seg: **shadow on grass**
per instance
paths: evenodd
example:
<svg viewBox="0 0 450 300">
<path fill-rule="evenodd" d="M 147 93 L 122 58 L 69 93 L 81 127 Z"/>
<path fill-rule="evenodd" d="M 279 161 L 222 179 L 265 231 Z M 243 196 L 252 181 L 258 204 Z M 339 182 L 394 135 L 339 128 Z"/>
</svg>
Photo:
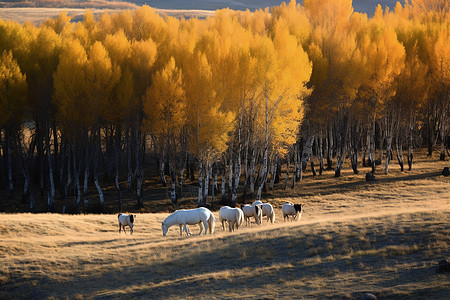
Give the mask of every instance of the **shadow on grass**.
<svg viewBox="0 0 450 300">
<path fill-rule="evenodd" d="M 306 230 L 301 224 L 295 227 L 270 229 L 261 233 L 255 239 L 242 233 L 222 237 L 212 240 L 199 240 L 194 237 L 191 243 L 182 245 L 177 257 L 169 257 L 163 262 L 153 261 L 140 266 L 133 265 L 133 257 L 124 249 L 122 259 L 131 261 L 129 267 L 112 267 L 98 275 L 91 274 L 55 283 L 37 275 L 31 275 L 31 279 L 16 285 L 12 282 L 2 288 L 0 295 L 6 293 L 12 296 L 37 299 L 53 297 L 62 298 L 80 296 L 97 299 L 136 298 L 147 298 L 158 299 L 200 297 L 213 298 L 282 298 L 311 297 L 340 299 L 357 298 L 365 292 L 372 292 L 383 298 L 409 297 L 425 293 L 431 298 L 440 297 L 448 286 L 449 277 L 438 278 L 442 285 L 436 285 L 436 277 L 429 266 L 433 264 L 435 256 L 441 254 L 448 255 L 447 250 L 430 249 L 426 246 L 436 241 L 433 232 L 449 230 L 446 220 L 436 221 L 433 226 L 423 227 L 414 225 L 427 217 L 426 213 L 404 217 L 390 223 L 386 235 L 379 231 L 386 223 L 384 218 L 375 219 L 369 224 L 337 224 L 329 229 L 327 239 L 320 233 L 323 229 L 320 224 L 312 225 Z M 380 251 L 399 246 L 408 247 L 418 243 L 417 249 L 410 251 Z M 443 244 L 448 244 L 450 238 L 442 234 Z M 436 251 L 431 255 L 424 255 L 423 251 Z M 363 235 L 357 232 L 364 228 Z M 431 287 L 423 287 L 431 282 Z"/>
</svg>

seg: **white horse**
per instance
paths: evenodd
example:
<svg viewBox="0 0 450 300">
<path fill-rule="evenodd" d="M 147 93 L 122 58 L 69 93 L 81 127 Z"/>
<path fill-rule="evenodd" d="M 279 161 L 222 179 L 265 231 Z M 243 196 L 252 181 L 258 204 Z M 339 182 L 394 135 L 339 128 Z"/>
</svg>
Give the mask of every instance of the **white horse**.
<svg viewBox="0 0 450 300">
<path fill-rule="evenodd" d="M 247 204 L 245 205 L 241 205 L 241 209 L 243 213 L 246 225 L 250 225 L 250 218 L 253 217 L 255 218 L 255 223 L 257 224 L 261 224 L 262 217 L 262 213 L 261 206 L 259 205 L 252 206 Z"/>
<path fill-rule="evenodd" d="M 269 221 L 272 223 L 276 222 L 275 221 L 275 213 L 273 208 L 271 204 L 269 203 L 263 203 L 262 201 L 258 200 L 257 200 L 252 203 L 252 206 L 260 205 L 261 207 L 262 212 L 262 216 L 267 216 L 267 221 L 271 220 Z"/>
<path fill-rule="evenodd" d="M 198 224 L 200 228 L 199 236 L 203 230 L 203 225 L 205 228 L 205 234 L 206 236 L 208 229 L 210 233 L 214 233 L 215 223 L 215 217 L 209 209 L 201 207 L 194 209 L 182 210 L 178 210 L 173 213 L 166 218 L 162 223 L 162 228 L 163 236 L 166 236 L 169 228 L 174 225 L 179 225 L 180 229 L 180 236 L 182 236 L 182 227 L 184 226 L 185 233 L 189 236 L 191 236 L 189 229 L 187 225 L 193 225 Z"/>
<path fill-rule="evenodd" d="M 224 206 L 220 208 L 219 213 L 219 219 L 222 224 L 222 227 L 224 231 L 225 229 L 225 222 L 228 222 L 229 228 L 229 232 L 234 231 L 235 226 L 237 230 L 243 223 L 244 215 L 241 209 L 239 208 L 232 208 L 228 206 Z"/>
<path fill-rule="evenodd" d="M 120 214 L 118 215 L 119 229 L 119 233 L 121 233 L 121 229 L 123 228 L 123 230 L 125 233 L 126 234 L 125 226 L 129 226 L 130 230 L 130 233 L 133 234 L 133 231 L 134 221 L 136 217 L 136 215 L 132 215 Z"/>
<path fill-rule="evenodd" d="M 289 217 L 292 216 L 293 216 L 293 220 L 297 220 L 296 219 L 300 220 L 302 212 L 302 205 L 304 204 L 295 204 L 288 202 L 286 202 L 282 207 L 282 211 L 284 220 L 285 222 L 287 218 L 289 221 Z"/>
</svg>

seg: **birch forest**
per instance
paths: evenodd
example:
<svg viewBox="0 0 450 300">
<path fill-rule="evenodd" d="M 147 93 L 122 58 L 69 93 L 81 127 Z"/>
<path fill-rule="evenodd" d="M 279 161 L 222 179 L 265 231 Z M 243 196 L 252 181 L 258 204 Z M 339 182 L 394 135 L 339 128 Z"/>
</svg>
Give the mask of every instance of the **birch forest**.
<svg viewBox="0 0 450 300">
<path fill-rule="evenodd" d="M 159 15 L 149 6 L 96 17 L 87 9 L 81 22 L 71 22 L 71 17 L 64 13 L 37 26 L 0 20 L 0 186 L 2 199 L 13 199 L 33 212 L 38 201 L 45 202 L 47 211 L 55 211 L 55 201 L 63 203 L 61 212 L 80 211 L 96 202 L 101 211 L 106 202 L 114 202 L 118 211 L 122 210 L 123 191 L 132 191 L 137 210 L 144 205 L 146 180 L 156 173 L 161 185 L 165 186 L 172 203 L 176 206 L 186 180 L 193 182 L 198 190 L 198 205 L 205 205 L 213 199 L 235 205 L 246 199 L 261 199 L 266 189 L 294 187 L 305 171 L 320 176 L 325 169 L 334 170 L 334 176 L 339 177 L 344 166 L 350 166 L 356 175 L 360 166 L 372 166 L 374 172 L 388 173 L 390 168 L 414 168 L 414 149 L 427 149 L 429 155 L 440 149 L 440 160 L 447 160 L 450 141 L 450 2 L 446 0 L 416 0 L 391 8 L 378 7 L 373 17 L 353 11 L 352 0 L 303 0 L 303 6 L 294 2 L 256 11 L 217 10 L 213 17 L 184 19 Z M 105 189 L 115 189 L 114 197 L 104 197 Z"/>
</svg>

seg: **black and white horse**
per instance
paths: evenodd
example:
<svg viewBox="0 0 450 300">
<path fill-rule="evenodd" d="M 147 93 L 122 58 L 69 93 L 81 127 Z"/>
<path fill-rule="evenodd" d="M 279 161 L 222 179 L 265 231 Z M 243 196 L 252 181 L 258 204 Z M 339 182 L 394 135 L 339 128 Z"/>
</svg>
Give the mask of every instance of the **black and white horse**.
<svg viewBox="0 0 450 300">
<path fill-rule="evenodd" d="M 131 215 L 133 214 L 128 215 L 124 214 L 120 214 L 118 215 L 119 229 L 119 233 L 121 233 L 121 229 L 123 228 L 123 230 L 125 233 L 126 235 L 125 226 L 129 226 L 131 234 L 133 234 L 133 231 L 134 221 L 136 217 L 136 215 Z"/>
<path fill-rule="evenodd" d="M 282 211 L 284 220 L 285 222 L 287 218 L 289 221 L 289 217 L 292 216 L 293 216 L 293 220 L 300 220 L 302 211 L 302 205 L 304 204 L 295 204 L 288 202 L 286 202 L 282 207 Z"/>
</svg>

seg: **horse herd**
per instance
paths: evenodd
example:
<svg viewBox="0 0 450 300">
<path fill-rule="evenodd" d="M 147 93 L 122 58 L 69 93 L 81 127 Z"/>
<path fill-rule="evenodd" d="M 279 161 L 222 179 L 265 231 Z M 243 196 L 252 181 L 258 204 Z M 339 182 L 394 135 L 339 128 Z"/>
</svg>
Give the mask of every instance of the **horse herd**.
<svg viewBox="0 0 450 300">
<path fill-rule="evenodd" d="M 219 211 L 219 220 L 222 225 L 222 228 L 225 232 L 225 225 L 228 224 L 228 230 L 231 232 L 237 229 L 245 223 L 248 227 L 251 223 L 251 218 L 254 218 L 256 224 L 261 224 L 264 216 L 267 216 L 267 222 L 275 223 L 275 213 L 273 207 L 270 203 L 263 203 L 260 199 L 251 204 L 241 205 L 241 208 L 234 208 L 227 206 L 221 207 Z M 165 236 L 171 226 L 178 225 L 180 230 L 180 236 L 182 236 L 184 230 L 187 236 L 191 236 L 188 225 L 193 225 L 198 224 L 200 228 L 199 236 L 204 230 L 205 234 L 214 232 L 215 224 L 216 220 L 212 212 L 208 208 L 202 207 L 192 209 L 184 209 L 175 211 L 164 220 L 161 225 L 163 236 Z M 289 220 L 291 216 L 293 220 L 300 220 L 302 211 L 302 204 L 294 204 L 287 201 L 282 207 L 284 221 Z M 118 214 L 119 230 L 119 234 L 122 228 L 126 234 L 125 226 L 130 227 L 130 233 L 133 234 L 133 230 L 135 215 Z"/>
</svg>

